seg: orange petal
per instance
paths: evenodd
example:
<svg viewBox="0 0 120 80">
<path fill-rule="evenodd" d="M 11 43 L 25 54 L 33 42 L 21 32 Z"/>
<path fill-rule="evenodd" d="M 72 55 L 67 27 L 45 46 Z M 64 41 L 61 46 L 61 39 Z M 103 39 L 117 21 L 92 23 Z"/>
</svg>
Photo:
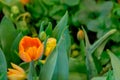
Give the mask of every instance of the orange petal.
<svg viewBox="0 0 120 80">
<path fill-rule="evenodd" d="M 34 59 L 37 53 L 37 48 L 35 47 L 31 47 L 25 52 L 30 56 L 31 60 L 35 60 Z"/>
<path fill-rule="evenodd" d="M 35 59 L 36 60 L 41 57 L 44 49 L 44 46 L 41 42 L 41 46 L 37 49 L 37 53 Z"/>
<path fill-rule="evenodd" d="M 32 38 L 28 36 L 24 36 L 20 42 L 19 47 L 19 51 L 22 51 L 20 50 L 24 48 L 24 50 L 28 49 L 30 47 L 36 46 L 37 48 L 41 45 L 41 41 L 37 38 Z"/>
<path fill-rule="evenodd" d="M 41 45 L 41 41 L 37 38 L 32 38 L 32 45 L 37 47 L 37 48 Z"/>
<path fill-rule="evenodd" d="M 30 57 L 26 52 L 21 52 L 23 53 L 19 53 L 20 57 L 23 61 L 28 62 L 32 61 Z"/>
</svg>

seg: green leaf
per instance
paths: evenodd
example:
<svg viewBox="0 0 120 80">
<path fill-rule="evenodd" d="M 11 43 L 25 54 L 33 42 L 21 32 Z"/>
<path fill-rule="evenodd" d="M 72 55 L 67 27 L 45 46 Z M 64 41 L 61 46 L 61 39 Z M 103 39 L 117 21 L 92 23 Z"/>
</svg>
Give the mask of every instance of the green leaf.
<svg viewBox="0 0 120 80">
<path fill-rule="evenodd" d="M 14 59 L 12 59 L 12 55 L 11 54 L 13 53 L 10 53 L 11 51 L 10 52 L 11 46 L 12 45 L 14 40 L 18 34 L 18 33 L 15 29 L 13 24 L 10 19 L 6 18 L 8 17 L 3 17 L 3 18 L 0 24 L 0 38 L 2 49 L 6 57 L 7 61 L 9 65 L 7 66 L 10 66 L 9 62 L 10 63 L 12 61 L 14 61 Z"/>
<path fill-rule="evenodd" d="M 18 52 L 19 45 L 19 42 L 23 36 L 22 32 L 20 33 L 19 33 L 13 42 L 11 46 L 10 50 L 12 54 L 11 55 L 13 56 L 10 56 L 14 59 L 14 63 L 18 64 L 22 61 L 21 60 L 18 54 L 19 50 Z"/>
<path fill-rule="evenodd" d="M 68 28 L 66 29 L 65 30 L 63 34 L 65 39 L 65 41 L 66 49 L 69 56 L 70 51 L 71 41 L 71 39 Z"/>
<path fill-rule="evenodd" d="M 62 4 L 63 3 L 64 3 L 70 6 L 74 6 L 79 4 L 80 0 L 60 0 Z"/>
<path fill-rule="evenodd" d="M 52 33 L 53 37 L 55 37 L 58 41 L 63 31 L 67 26 L 68 18 L 68 13 L 67 11 L 60 21 L 56 26 L 53 31 Z"/>
<path fill-rule="evenodd" d="M 99 46 L 96 50 L 94 55 L 98 58 L 96 59 L 100 59 L 100 57 L 103 51 L 106 44 L 108 40 L 107 38 L 101 45 L 102 46 Z"/>
<path fill-rule="evenodd" d="M 113 68 L 113 74 L 115 78 L 115 80 L 120 80 L 120 72 L 119 74 L 120 70 L 120 60 L 109 50 L 107 50 L 108 53 L 110 57 L 112 66 Z"/>
<path fill-rule="evenodd" d="M 0 0 L 0 2 L 2 2 L 8 5 L 12 5 L 19 1 L 20 0 L 13 0 L 15 1 L 9 0 Z"/>
<path fill-rule="evenodd" d="M 95 77 L 90 80 L 106 80 L 106 77 Z"/>
<path fill-rule="evenodd" d="M 102 37 L 98 40 L 92 45 L 90 45 L 87 35 L 84 29 L 85 28 L 83 28 L 85 35 L 86 49 L 86 63 L 89 77 L 89 79 L 96 75 L 97 75 L 98 72 L 97 71 L 94 60 L 93 59 L 92 55 L 95 50 L 101 46 L 103 46 L 103 43 L 106 42 L 106 41 L 109 37 L 110 36 L 117 31 L 115 30 L 117 29 L 113 29 L 108 32 Z"/>
<path fill-rule="evenodd" d="M 69 79 L 67 80 L 87 80 L 87 78 L 86 74 L 82 73 L 74 72 L 70 72 Z"/>
<path fill-rule="evenodd" d="M 47 59 L 46 63 L 44 64 L 41 70 L 40 75 L 40 80 L 68 80 L 68 60 L 67 51 L 69 46 L 64 44 L 66 44 L 66 38 L 69 38 L 64 36 L 67 36 L 65 35 L 66 31 L 66 29 L 62 34 L 58 43 L 56 47 Z"/>
<path fill-rule="evenodd" d="M 105 1 L 107 2 L 103 2 L 103 3 L 99 5 L 100 9 L 100 13 L 101 11 L 100 16 L 102 16 L 106 17 L 111 11 L 113 7 L 113 2 L 111 1 Z"/>
<path fill-rule="evenodd" d="M 80 61 L 79 59 L 73 58 L 70 57 L 69 60 L 69 70 L 70 72 L 74 72 L 85 73 L 86 75 L 86 66 L 85 61 Z"/>
<path fill-rule="evenodd" d="M 107 74 L 107 79 L 105 80 L 115 80 L 113 75 L 113 71 L 109 70 Z"/>
<path fill-rule="evenodd" d="M 39 36 L 41 32 L 44 31 L 44 21 L 42 21 L 40 27 L 39 34 Z"/>
<path fill-rule="evenodd" d="M 0 80 L 7 80 L 7 65 L 5 57 L 3 52 L 0 47 Z"/>
<path fill-rule="evenodd" d="M 68 75 L 69 69 L 68 64 L 69 66 L 68 61 L 67 50 L 66 39 L 65 35 L 63 32 L 63 36 L 61 36 L 60 40 L 57 47 L 58 47 L 58 55 L 55 69 L 52 80 L 68 80 Z M 69 42 L 69 41 L 68 40 L 68 42 Z"/>
<path fill-rule="evenodd" d="M 45 31 L 47 35 L 51 35 L 52 33 L 52 24 L 53 23 L 49 22 L 47 27 Z"/>
<path fill-rule="evenodd" d="M 106 34 L 96 41 L 96 42 L 90 47 L 88 52 L 89 52 L 89 54 L 92 54 L 98 47 L 101 46 L 101 45 L 104 41 L 106 41 L 110 36 L 116 32 L 116 29 L 113 29 L 108 32 Z M 89 51 L 90 51 L 90 52 Z"/>
<path fill-rule="evenodd" d="M 47 60 L 43 66 L 40 72 L 39 80 L 52 80 L 52 78 L 55 67 L 57 60 L 58 52 L 58 48 L 56 47 L 47 59 Z"/>
</svg>

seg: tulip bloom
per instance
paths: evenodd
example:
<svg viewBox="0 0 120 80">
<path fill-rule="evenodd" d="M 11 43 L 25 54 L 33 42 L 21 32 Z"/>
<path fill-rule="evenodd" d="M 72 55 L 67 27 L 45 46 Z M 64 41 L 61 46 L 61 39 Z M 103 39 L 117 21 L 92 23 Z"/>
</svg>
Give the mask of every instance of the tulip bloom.
<svg viewBox="0 0 120 80">
<path fill-rule="evenodd" d="M 56 46 L 56 39 L 54 38 L 48 38 L 48 39 L 46 43 L 45 56 L 48 56 L 53 50 Z"/>
<path fill-rule="evenodd" d="M 19 54 L 21 59 L 26 62 L 31 62 L 31 61 L 39 59 L 42 55 L 44 47 L 44 46 L 38 38 L 33 38 L 26 36 L 24 36 L 21 40 L 19 44 Z"/>
<path fill-rule="evenodd" d="M 25 5 L 31 1 L 29 0 L 20 0 L 20 2 L 24 5 Z"/>
<path fill-rule="evenodd" d="M 8 76 L 8 79 L 11 80 L 25 80 L 26 79 L 26 75 L 24 70 L 20 67 L 12 63 L 11 64 L 13 68 L 14 69 L 8 69 L 8 74 L 7 72 Z"/>
</svg>

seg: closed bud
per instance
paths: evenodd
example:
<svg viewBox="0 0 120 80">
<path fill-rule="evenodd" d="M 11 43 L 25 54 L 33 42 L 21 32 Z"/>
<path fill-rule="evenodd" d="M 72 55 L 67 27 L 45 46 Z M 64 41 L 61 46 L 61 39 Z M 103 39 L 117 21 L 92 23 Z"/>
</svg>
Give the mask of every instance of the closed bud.
<svg viewBox="0 0 120 80">
<path fill-rule="evenodd" d="M 84 34 L 83 30 L 79 30 L 77 34 L 77 39 L 79 40 L 83 40 L 84 38 Z"/>
<path fill-rule="evenodd" d="M 11 7 L 11 12 L 14 14 L 18 14 L 20 12 L 18 7 L 14 5 L 14 6 Z"/>
<path fill-rule="evenodd" d="M 77 57 L 79 55 L 79 51 L 77 50 L 75 50 L 73 51 L 71 56 L 73 57 Z"/>
<path fill-rule="evenodd" d="M 47 36 L 45 32 L 43 30 L 39 35 L 40 40 L 43 41 L 45 40 Z"/>
<path fill-rule="evenodd" d="M 56 46 L 56 39 L 54 38 L 49 38 L 46 43 L 45 56 L 48 56 L 53 50 Z"/>
</svg>

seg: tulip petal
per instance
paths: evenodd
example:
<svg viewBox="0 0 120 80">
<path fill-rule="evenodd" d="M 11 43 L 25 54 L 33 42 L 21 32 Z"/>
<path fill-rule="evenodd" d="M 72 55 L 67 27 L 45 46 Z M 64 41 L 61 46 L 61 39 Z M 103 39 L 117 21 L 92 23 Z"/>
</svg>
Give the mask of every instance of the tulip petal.
<svg viewBox="0 0 120 80">
<path fill-rule="evenodd" d="M 15 64 L 13 63 L 11 63 L 12 67 L 18 71 L 22 73 L 25 73 L 23 69 Z"/>
<path fill-rule="evenodd" d="M 25 52 L 30 56 L 31 60 L 35 60 L 34 59 L 37 53 L 37 48 L 35 47 L 31 47 Z"/>
<path fill-rule="evenodd" d="M 20 57 L 23 61 L 28 62 L 32 61 L 30 57 L 26 52 L 19 53 L 20 55 Z"/>
<path fill-rule="evenodd" d="M 35 59 L 36 61 L 39 57 L 40 59 L 40 55 L 41 57 L 44 49 L 44 46 L 41 42 L 41 46 L 37 49 L 37 53 Z"/>
</svg>

